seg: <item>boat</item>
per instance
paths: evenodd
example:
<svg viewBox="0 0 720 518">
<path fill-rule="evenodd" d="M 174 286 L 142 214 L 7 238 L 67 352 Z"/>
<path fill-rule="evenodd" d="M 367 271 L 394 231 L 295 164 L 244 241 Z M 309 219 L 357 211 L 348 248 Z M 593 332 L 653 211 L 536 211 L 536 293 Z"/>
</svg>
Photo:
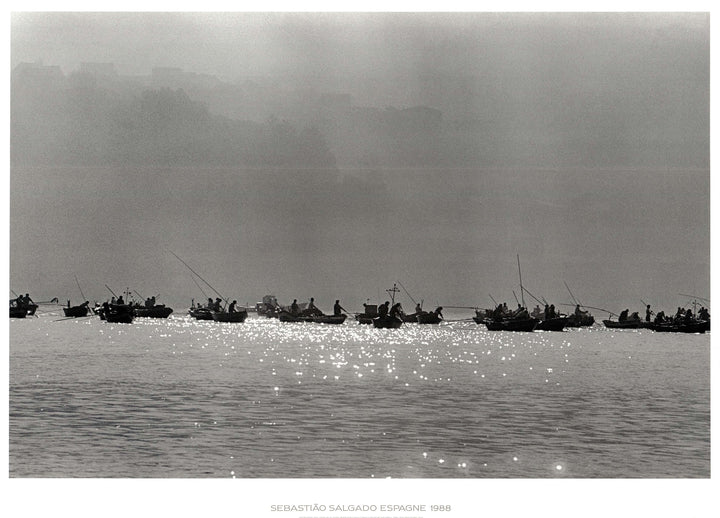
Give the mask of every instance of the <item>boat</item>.
<svg viewBox="0 0 720 518">
<path fill-rule="evenodd" d="M 506 331 L 529 332 L 534 331 L 539 322 L 539 319 L 533 318 L 506 318 L 497 320 L 487 319 L 482 322 L 486 325 L 487 329 L 491 331 Z"/>
<path fill-rule="evenodd" d="M 594 325 L 595 321 L 594 317 L 586 312 L 585 314 L 572 314 L 568 316 L 568 321 L 566 327 L 574 328 L 583 327 L 589 327 Z"/>
<path fill-rule="evenodd" d="M 416 314 L 416 319 L 417 323 L 422 324 L 439 324 L 442 320 L 438 314 L 434 312 L 425 312 Z"/>
<path fill-rule="evenodd" d="M 563 330 L 567 325 L 569 317 L 554 317 L 556 318 L 542 319 L 540 320 L 534 330 L 550 331 L 554 331 L 558 332 Z"/>
<path fill-rule="evenodd" d="M 104 320 L 111 323 L 132 323 L 134 316 L 133 308 L 129 305 L 125 305 L 109 304 L 106 310 L 103 310 Z"/>
<path fill-rule="evenodd" d="M 90 312 L 89 306 L 89 302 L 85 301 L 87 302 L 77 306 L 66 307 L 62 307 L 65 317 L 83 317 L 87 316 Z"/>
<path fill-rule="evenodd" d="M 693 333 L 704 333 L 710 330 L 710 321 L 690 321 L 692 322 L 665 323 L 653 324 L 652 329 L 657 332 Z"/>
<path fill-rule="evenodd" d="M 144 306 L 138 306 L 134 307 L 135 316 L 139 317 L 152 318 L 167 318 L 173 313 L 173 309 L 164 305 L 155 305 L 150 307 Z"/>
<path fill-rule="evenodd" d="M 255 310 L 259 316 L 264 316 L 268 318 L 277 318 L 280 306 L 275 295 L 264 295 L 261 302 L 257 302 L 255 306 Z"/>
<path fill-rule="evenodd" d="M 28 310 L 24 307 L 18 307 L 16 299 L 10 299 L 10 318 L 25 318 L 28 314 Z"/>
<path fill-rule="evenodd" d="M 372 324 L 374 319 L 378 317 L 379 315 L 377 310 L 378 306 L 369 304 L 363 304 L 364 308 L 364 312 L 355 315 L 355 319 L 361 324 Z"/>
<path fill-rule="evenodd" d="M 392 317 L 388 315 L 384 317 L 377 317 L 372 319 L 372 323 L 375 328 L 400 328 L 403 323 L 402 319 L 396 317 Z"/>
<path fill-rule="evenodd" d="M 643 322 L 643 321 L 634 319 L 622 321 L 616 321 L 607 319 L 602 321 L 606 328 L 617 329 L 633 329 L 646 328 L 651 327 L 650 323 Z"/>
<path fill-rule="evenodd" d="M 248 316 L 248 312 L 244 309 L 241 311 L 231 312 L 221 311 L 220 312 L 214 311 L 211 314 L 211 319 L 217 322 L 234 323 L 241 323 L 246 320 Z"/>
<path fill-rule="evenodd" d="M 315 323 L 336 325 L 343 324 L 347 317 L 346 315 L 293 315 L 292 313 L 285 311 L 281 311 L 278 315 L 280 322 L 293 323 Z"/>
<path fill-rule="evenodd" d="M 188 311 L 191 317 L 195 318 L 197 320 L 213 320 L 213 311 L 207 308 L 197 307 L 193 308 L 191 307 Z"/>
</svg>

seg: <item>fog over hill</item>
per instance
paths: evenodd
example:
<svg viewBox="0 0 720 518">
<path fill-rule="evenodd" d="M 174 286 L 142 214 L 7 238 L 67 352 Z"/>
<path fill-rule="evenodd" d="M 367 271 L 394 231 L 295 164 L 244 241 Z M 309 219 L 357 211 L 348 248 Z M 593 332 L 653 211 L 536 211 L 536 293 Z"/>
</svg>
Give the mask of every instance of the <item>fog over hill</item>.
<svg viewBox="0 0 720 518">
<path fill-rule="evenodd" d="M 103 284 L 157 293 L 178 307 L 203 297 L 186 269 L 166 251 L 174 250 L 228 297 L 251 303 L 270 290 L 284 300 L 315 297 L 326 310 L 337 297 L 356 309 L 366 298 L 377 299 L 396 279 L 429 304 L 491 306 L 488 294 L 511 303 L 518 284 L 516 254 L 521 256 L 528 289 L 546 298 L 569 303 L 563 280 L 588 304 L 618 311 L 643 299 L 669 309 L 685 303 L 678 292 L 709 297 L 709 21 L 707 14 L 567 14 L 71 13 L 13 13 L 11 30 L 11 289 L 42 297 L 78 298 L 75 273 L 99 301 L 108 295 Z"/>
</svg>

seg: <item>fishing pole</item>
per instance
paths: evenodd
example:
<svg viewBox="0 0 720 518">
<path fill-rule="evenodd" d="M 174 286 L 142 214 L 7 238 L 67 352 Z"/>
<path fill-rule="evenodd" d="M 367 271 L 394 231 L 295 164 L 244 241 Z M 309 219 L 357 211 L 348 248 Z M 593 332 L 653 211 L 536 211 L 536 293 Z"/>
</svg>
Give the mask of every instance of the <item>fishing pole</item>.
<svg viewBox="0 0 720 518">
<path fill-rule="evenodd" d="M 411 300 L 417 305 L 417 304 L 416 300 L 412 297 L 399 280 L 397 281 L 396 281 L 402 288 Z"/>
<path fill-rule="evenodd" d="M 105 285 L 105 286 L 117 300 L 118 297 L 117 296 L 110 287 L 106 284 Z"/>
<path fill-rule="evenodd" d="M 520 303 L 518 299 L 514 290 L 513 289 L 513 294 L 517 304 L 520 305 Z"/>
<path fill-rule="evenodd" d="M 201 276 L 194 270 L 183 260 L 176 254 L 172 251 L 168 249 L 168 251 L 187 267 L 187 268 L 208 286 L 227 303 L 228 302 L 227 298 L 220 293 Z"/>
<path fill-rule="evenodd" d="M 493 298 L 491 294 L 489 294 L 489 296 L 496 306 L 498 306 L 499 305 L 495 299 Z"/>
<path fill-rule="evenodd" d="M 574 296 L 569 287 L 565 281 L 563 281 L 563 282 L 572 298 L 575 303 L 575 305 L 582 306 L 582 305 L 578 299 Z"/>
<path fill-rule="evenodd" d="M 594 309 L 599 311 L 606 312 L 613 316 L 619 316 L 616 314 L 606 309 L 602 308 L 595 307 L 582 305 L 582 307 L 584 307 L 590 309 Z M 577 304 L 571 304 L 563 303 L 561 305 L 570 306 L 574 306 Z"/>
<path fill-rule="evenodd" d="M 531 293 L 527 289 L 523 287 L 524 291 L 528 293 L 531 297 L 537 301 L 538 303 L 547 305 L 547 302 L 543 300 L 543 301 L 540 300 Z"/>
<path fill-rule="evenodd" d="M 517 261 L 519 274 L 519 278 L 521 290 L 522 307 L 525 307 L 523 291 L 521 271 L 520 267 L 519 254 L 517 254 Z"/>
<path fill-rule="evenodd" d="M 76 283 L 79 289 L 81 295 L 83 299 L 83 300 L 87 300 L 81 288 L 76 274 L 75 277 Z"/>
</svg>

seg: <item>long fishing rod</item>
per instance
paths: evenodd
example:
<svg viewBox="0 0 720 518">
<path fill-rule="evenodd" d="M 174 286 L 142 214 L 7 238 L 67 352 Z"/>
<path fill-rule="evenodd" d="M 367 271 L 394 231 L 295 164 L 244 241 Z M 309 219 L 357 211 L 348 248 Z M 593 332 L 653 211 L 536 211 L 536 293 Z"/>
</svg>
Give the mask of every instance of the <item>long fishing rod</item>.
<svg viewBox="0 0 720 518">
<path fill-rule="evenodd" d="M 520 301 L 518 299 L 514 290 L 513 289 L 513 294 L 517 304 L 520 305 Z"/>
<path fill-rule="evenodd" d="M 563 282 L 569 293 L 571 297 L 577 306 L 582 306 L 582 305 L 578 299 L 574 296 L 569 287 L 565 281 L 563 281 Z"/>
<path fill-rule="evenodd" d="M 491 294 L 489 294 L 489 296 L 496 306 L 498 306 L 499 305 L 495 299 L 493 298 Z"/>
<path fill-rule="evenodd" d="M 418 304 L 417 302 L 409 293 L 399 280 L 395 282 L 397 282 L 398 283 L 408 296 L 413 302 L 413 303 L 417 305 Z"/>
<path fill-rule="evenodd" d="M 118 297 L 117 296 L 110 287 L 106 284 L 105 285 L 105 286 L 117 300 Z"/>
<path fill-rule="evenodd" d="M 87 300 L 81 288 L 76 274 L 75 277 L 76 283 L 79 289 L 81 295 L 83 299 L 83 300 Z"/>
<path fill-rule="evenodd" d="M 208 286 L 227 303 L 228 302 L 227 298 L 220 293 L 201 276 L 194 270 L 183 260 L 176 254 L 172 251 L 168 249 L 168 251 L 187 267 L 187 268 Z"/>
<path fill-rule="evenodd" d="M 581 306 L 590 309 L 594 309 L 599 311 L 606 312 L 611 315 L 614 316 L 619 316 L 616 314 L 606 309 L 602 308 L 595 307 L 589 306 L 583 306 L 585 305 Z M 577 306 L 577 304 L 571 304 L 563 303 L 559 305 L 572 306 Z"/>
<path fill-rule="evenodd" d="M 522 280 L 521 270 L 520 267 L 519 254 L 517 254 L 517 261 L 519 274 L 519 278 L 521 290 L 522 307 L 525 307 L 523 291 Z"/>
<path fill-rule="evenodd" d="M 202 293 L 205 298 L 208 298 L 206 291 L 205 293 L 204 291 L 200 285 L 196 280 L 194 276 L 191 273 L 191 278 L 195 284 L 199 289 Z"/>
<path fill-rule="evenodd" d="M 542 304 L 547 305 L 547 302 L 543 300 L 543 301 L 540 300 L 531 293 L 527 289 L 523 287 L 524 291 L 526 292 L 534 299 L 539 303 Z"/>
</svg>

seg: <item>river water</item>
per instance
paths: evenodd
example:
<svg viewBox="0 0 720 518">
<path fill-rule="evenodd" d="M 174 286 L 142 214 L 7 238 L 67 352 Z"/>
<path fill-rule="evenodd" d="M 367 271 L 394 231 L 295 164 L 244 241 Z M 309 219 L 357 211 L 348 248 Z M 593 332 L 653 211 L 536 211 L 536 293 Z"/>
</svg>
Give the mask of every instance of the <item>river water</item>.
<svg viewBox="0 0 720 518">
<path fill-rule="evenodd" d="M 557 333 L 494 333 L 466 319 L 428 327 L 410 323 L 397 330 L 379 330 L 349 321 L 339 326 L 282 323 L 252 315 L 243 325 L 195 321 L 178 311 L 168 319 L 136 319 L 132 325 L 109 324 L 94 317 L 62 321 L 52 314 L 10 322 L 9 467 L 10 477 L 277 478 L 706 478 L 710 476 L 710 336 L 660 333 L 644 330 L 609 330 L 600 326 Z"/>
</svg>

